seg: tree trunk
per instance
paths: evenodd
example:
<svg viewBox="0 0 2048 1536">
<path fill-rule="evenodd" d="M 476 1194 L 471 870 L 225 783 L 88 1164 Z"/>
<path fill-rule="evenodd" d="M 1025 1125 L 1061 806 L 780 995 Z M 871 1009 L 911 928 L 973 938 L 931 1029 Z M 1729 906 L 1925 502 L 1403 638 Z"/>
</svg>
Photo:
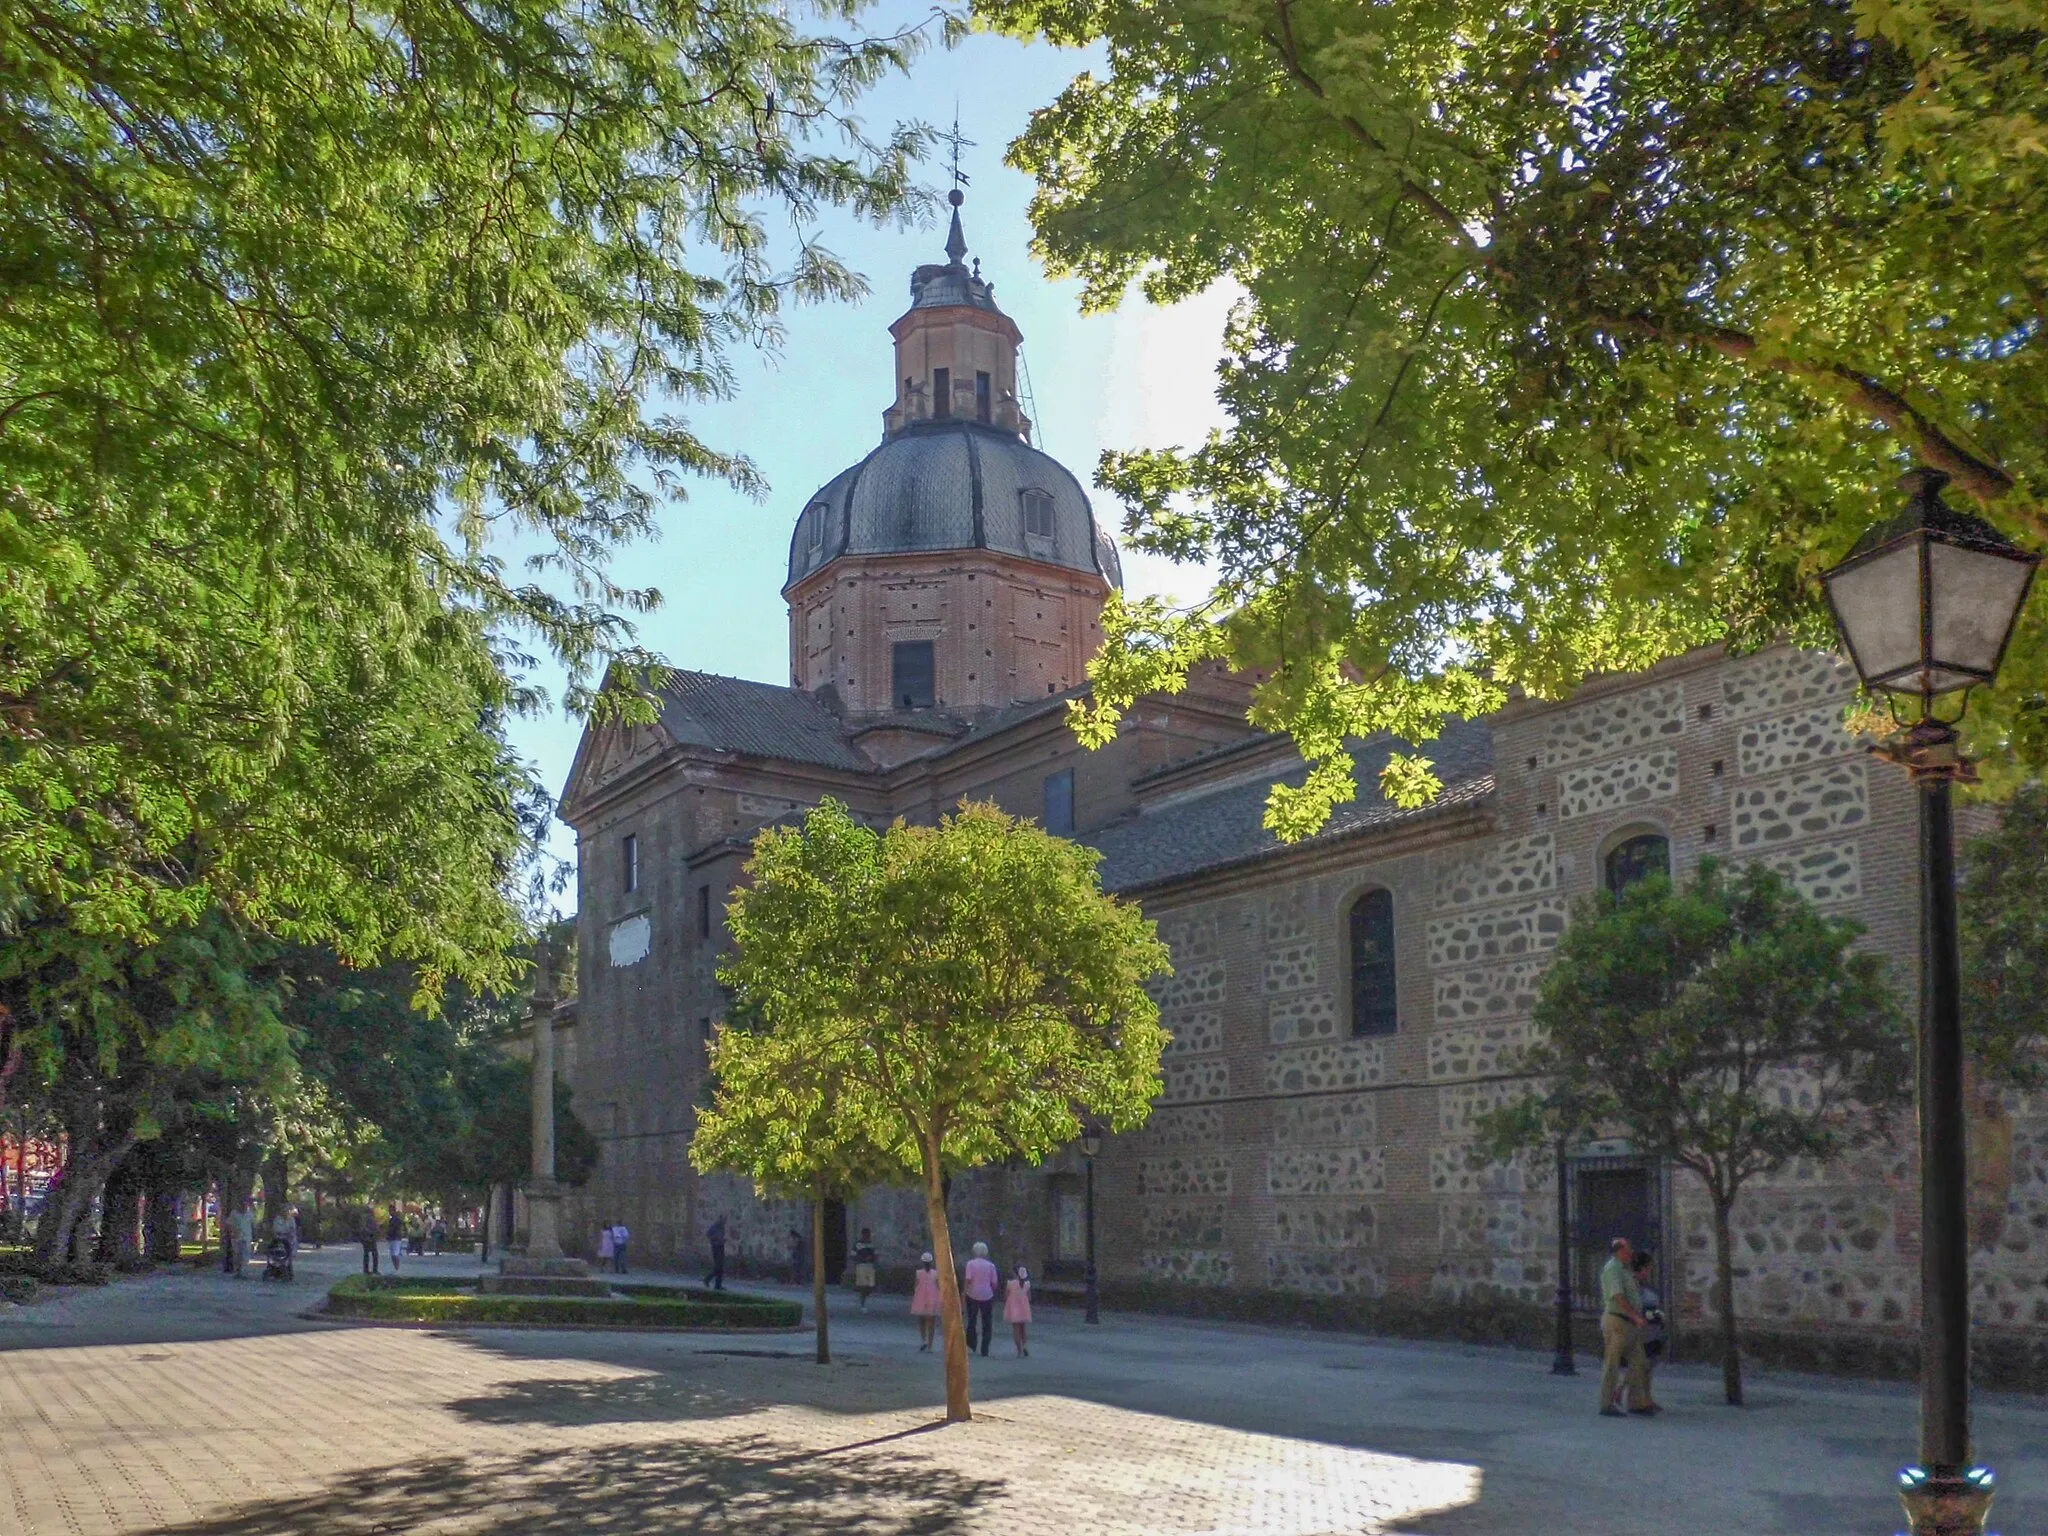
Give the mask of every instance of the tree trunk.
<svg viewBox="0 0 2048 1536">
<path fill-rule="evenodd" d="M 132 1132 L 100 1146 L 74 1138 L 61 1178 L 61 1189 L 54 1185 L 37 1230 L 35 1257 L 38 1268 L 74 1259 L 81 1226 L 111 1173 L 136 1144 Z"/>
<path fill-rule="evenodd" d="M 941 1295 L 940 1332 L 945 1346 L 946 1422 L 965 1422 L 971 1419 L 969 1395 L 969 1364 L 964 1329 L 961 1292 L 953 1255 L 937 1137 L 927 1137 L 924 1149 L 926 1195 L 933 1248 Z"/>
<path fill-rule="evenodd" d="M 1714 1194 L 1714 1225 L 1716 1256 L 1716 1299 L 1722 1342 L 1722 1364 L 1726 1402 L 1733 1407 L 1743 1405 L 1743 1387 L 1733 1287 L 1732 1239 L 1730 1225 L 1731 1198 Z"/>
<path fill-rule="evenodd" d="M 263 1194 L 263 1231 L 273 1231 L 272 1223 L 285 1211 L 288 1199 L 288 1171 L 285 1158 L 281 1151 L 273 1150 L 264 1159 L 261 1169 L 261 1182 Z"/>
<path fill-rule="evenodd" d="M 101 1222 L 93 1257 L 95 1263 L 108 1266 L 137 1266 L 141 1259 L 138 1212 L 145 1172 L 143 1148 L 132 1148 L 110 1172 L 105 1182 Z"/>
<path fill-rule="evenodd" d="M 147 1256 L 153 1262 L 174 1264 L 183 1256 L 179 1226 L 181 1192 L 175 1183 L 166 1178 L 145 1185 L 145 1248 Z"/>
<path fill-rule="evenodd" d="M 830 1358 L 826 1276 L 823 1263 L 825 1230 L 825 1198 L 821 1189 L 816 1191 L 811 1202 L 813 1262 L 813 1299 L 816 1321 L 816 1363 L 829 1366 Z"/>
</svg>

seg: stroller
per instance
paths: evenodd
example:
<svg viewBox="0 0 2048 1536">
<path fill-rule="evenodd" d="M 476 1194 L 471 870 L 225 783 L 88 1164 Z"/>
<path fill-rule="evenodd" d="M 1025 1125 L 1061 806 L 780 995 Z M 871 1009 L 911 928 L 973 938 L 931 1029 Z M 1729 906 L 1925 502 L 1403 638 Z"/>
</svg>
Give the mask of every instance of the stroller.
<svg viewBox="0 0 2048 1536">
<path fill-rule="evenodd" d="M 266 1262 L 262 1277 L 266 1281 L 290 1282 L 294 1280 L 294 1267 L 290 1245 L 281 1237 L 273 1237 L 266 1251 Z"/>
</svg>

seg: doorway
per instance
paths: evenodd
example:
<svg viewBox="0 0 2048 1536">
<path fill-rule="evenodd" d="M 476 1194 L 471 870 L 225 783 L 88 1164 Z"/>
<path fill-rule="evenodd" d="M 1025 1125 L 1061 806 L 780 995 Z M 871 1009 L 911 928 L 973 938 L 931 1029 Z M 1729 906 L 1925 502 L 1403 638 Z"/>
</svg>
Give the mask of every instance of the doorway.
<svg viewBox="0 0 2048 1536">
<path fill-rule="evenodd" d="M 1601 1309 L 1600 1278 L 1613 1238 L 1626 1237 L 1635 1248 L 1654 1254 L 1657 1289 L 1667 1294 L 1667 1261 L 1663 1241 L 1663 1194 L 1660 1170 L 1648 1160 L 1633 1157 L 1579 1158 L 1571 1163 L 1571 1183 L 1573 1271 L 1571 1279 L 1575 1309 L 1594 1314 Z"/>
</svg>

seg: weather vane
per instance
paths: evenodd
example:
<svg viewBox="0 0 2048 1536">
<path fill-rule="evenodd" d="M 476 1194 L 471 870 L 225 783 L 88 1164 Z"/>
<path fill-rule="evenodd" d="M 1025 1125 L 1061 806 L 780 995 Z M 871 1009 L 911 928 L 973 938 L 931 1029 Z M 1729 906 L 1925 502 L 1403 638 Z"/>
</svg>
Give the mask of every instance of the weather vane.
<svg viewBox="0 0 2048 1536">
<path fill-rule="evenodd" d="M 939 140 L 951 146 L 951 178 L 956 190 L 970 183 L 970 177 L 960 169 L 961 153 L 963 149 L 974 147 L 974 142 L 964 137 L 960 128 L 957 106 L 956 115 L 950 132 L 938 135 Z"/>
</svg>

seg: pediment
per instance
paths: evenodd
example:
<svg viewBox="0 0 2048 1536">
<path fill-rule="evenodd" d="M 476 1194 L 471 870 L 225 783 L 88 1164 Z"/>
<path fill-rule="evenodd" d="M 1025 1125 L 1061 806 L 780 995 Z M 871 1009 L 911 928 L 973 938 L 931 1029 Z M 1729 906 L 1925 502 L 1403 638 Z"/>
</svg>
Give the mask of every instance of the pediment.
<svg viewBox="0 0 2048 1536">
<path fill-rule="evenodd" d="M 659 725 L 608 722 L 587 727 L 560 802 L 565 809 L 588 798 L 624 779 L 674 745 Z"/>
</svg>

